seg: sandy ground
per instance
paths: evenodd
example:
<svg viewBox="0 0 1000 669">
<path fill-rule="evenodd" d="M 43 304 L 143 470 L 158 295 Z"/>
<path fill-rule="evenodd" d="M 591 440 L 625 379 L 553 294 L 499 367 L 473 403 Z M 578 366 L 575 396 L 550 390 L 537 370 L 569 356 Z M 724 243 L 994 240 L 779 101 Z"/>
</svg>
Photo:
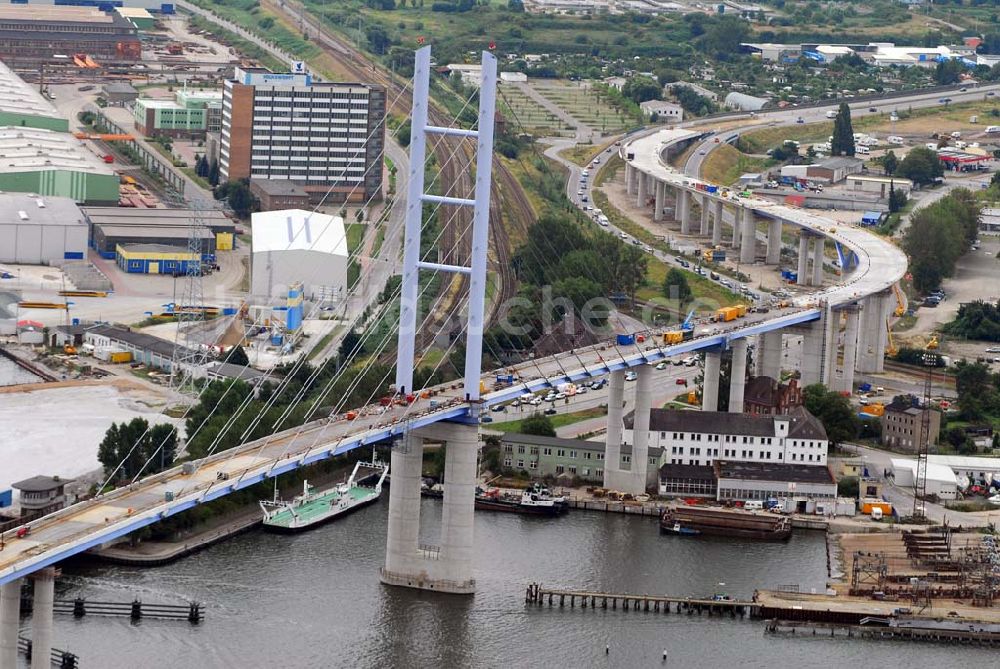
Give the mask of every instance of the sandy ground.
<svg viewBox="0 0 1000 669">
<path fill-rule="evenodd" d="M 135 417 L 143 417 L 152 422 L 182 423 L 159 413 L 165 406 L 165 399 L 139 384 L 120 381 L 116 383 L 85 384 L 72 382 L 6 389 L 0 397 L 0 420 L 5 438 L 0 441 L 0 489 L 5 489 L 13 482 L 39 474 L 78 477 L 99 468 L 97 448 L 109 426 L 114 422 L 128 421 Z"/>
</svg>

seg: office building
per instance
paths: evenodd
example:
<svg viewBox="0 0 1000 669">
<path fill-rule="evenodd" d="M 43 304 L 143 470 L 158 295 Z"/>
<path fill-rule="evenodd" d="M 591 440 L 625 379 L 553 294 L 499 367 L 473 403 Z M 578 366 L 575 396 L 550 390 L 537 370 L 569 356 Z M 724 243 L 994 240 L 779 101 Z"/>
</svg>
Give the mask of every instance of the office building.
<svg viewBox="0 0 1000 669">
<path fill-rule="evenodd" d="M 534 478 L 551 477 L 562 480 L 567 484 L 574 480 L 584 483 L 603 485 L 605 449 L 604 442 L 561 438 L 513 433 L 504 434 L 501 445 L 501 465 L 505 470 L 513 473 L 525 471 Z M 662 451 L 657 448 L 650 448 L 648 453 L 647 486 L 655 486 L 657 479 L 657 473 Z M 620 468 L 630 470 L 632 451 L 631 446 L 622 446 Z"/>
<path fill-rule="evenodd" d="M 383 169 L 385 89 L 379 85 L 315 82 L 309 73 L 280 74 L 257 68 L 236 68 L 234 78 L 225 82 L 222 107 L 222 121 L 219 164 L 223 180 L 250 179 L 287 180 L 302 186 L 313 202 L 365 202 L 381 194 Z"/>
<path fill-rule="evenodd" d="M 925 440 L 930 444 L 935 444 L 938 440 L 940 429 L 941 413 L 936 409 L 919 409 L 908 404 L 898 403 L 886 406 L 881 423 L 881 435 L 882 445 L 887 448 L 900 451 L 917 452 L 921 441 Z M 922 433 L 925 413 L 929 414 L 926 434 Z"/>
<path fill-rule="evenodd" d="M 207 132 L 219 132 L 221 128 L 222 93 L 218 91 L 186 90 L 176 91 L 175 100 L 141 98 L 137 99 L 133 108 L 133 114 L 137 130 L 147 136 L 159 136 L 187 138 L 204 137 Z"/>
</svg>

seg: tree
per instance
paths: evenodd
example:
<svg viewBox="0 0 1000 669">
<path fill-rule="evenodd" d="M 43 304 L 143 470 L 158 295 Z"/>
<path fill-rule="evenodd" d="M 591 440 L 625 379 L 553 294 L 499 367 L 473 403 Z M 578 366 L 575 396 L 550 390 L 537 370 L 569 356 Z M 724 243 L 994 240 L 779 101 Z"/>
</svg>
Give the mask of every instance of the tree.
<svg viewBox="0 0 1000 669">
<path fill-rule="evenodd" d="M 831 144 L 831 156 L 855 156 L 855 147 L 850 109 L 846 102 L 842 102 L 837 115 L 834 120 L 834 126 Z"/>
<path fill-rule="evenodd" d="M 820 420 L 826 431 L 829 440 L 833 446 L 856 437 L 860 429 L 860 421 L 847 398 L 834 391 L 830 391 L 823 384 L 813 384 L 806 387 L 803 391 L 804 405 L 807 411 Z"/>
<path fill-rule="evenodd" d="M 691 300 L 693 295 L 684 272 L 676 268 L 671 268 L 666 275 L 662 288 L 663 295 L 670 300 L 677 300 L 679 307 L 682 307 Z"/>
<path fill-rule="evenodd" d="M 220 181 L 220 167 L 218 161 L 213 157 L 207 177 L 210 185 L 215 186 L 219 185 Z"/>
<path fill-rule="evenodd" d="M 638 104 L 651 100 L 659 100 L 662 96 L 662 88 L 659 83 L 648 77 L 636 76 L 627 80 L 622 89 L 622 95 L 632 100 Z"/>
<path fill-rule="evenodd" d="M 858 477 L 852 476 L 841 478 L 837 483 L 837 492 L 839 497 L 857 498 L 859 494 L 859 481 Z"/>
<path fill-rule="evenodd" d="M 509 10 L 514 12 L 521 13 L 525 11 L 523 0 L 508 0 L 508 4 L 507 6 Z"/>
<path fill-rule="evenodd" d="M 888 176 L 894 175 L 898 167 L 899 162 L 897 157 L 893 151 L 889 150 L 883 158 L 882 163 L 884 173 Z"/>
<path fill-rule="evenodd" d="M 249 189 L 249 185 L 242 180 L 228 182 L 226 191 L 228 195 L 228 203 L 238 217 L 245 218 L 250 215 L 253 204 L 253 199 Z"/>
<path fill-rule="evenodd" d="M 127 423 L 114 423 L 107 431 L 98 449 L 98 459 L 104 467 L 104 476 L 111 477 L 114 484 L 128 482 L 138 475 L 149 475 L 163 470 L 172 466 L 176 454 L 177 434 L 176 428 L 168 424 L 157 424 L 151 428 L 145 419 L 136 417 Z"/>
<path fill-rule="evenodd" d="M 890 182 L 890 188 L 888 202 L 889 213 L 895 213 L 901 210 L 906 205 L 908 197 L 904 191 L 895 189 L 893 182 Z"/>
<path fill-rule="evenodd" d="M 944 171 L 936 152 L 924 146 L 919 146 L 912 149 L 899 164 L 894 174 L 909 179 L 919 185 L 927 185 L 933 183 L 936 178 L 942 177 Z"/>
<path fill-rule="evenodd" d="M 958 83 L 962 75 L 966 69 L 962 62 L 956 59 L 947 59 L 939 62 L 936 67 L 934 75 L 935 82 L 939 85 L 950 85 Z"/>
<path fill-rule="evenodd" d="M 238 345 L 231 348 L 226 356 L 225 361 L 231 364 L 243 366 L 249 366 L 250 362 L 246 353 L 242 346 Z"/>
<path fill-rule="evenodd" d="M 543 414 L 535 413 L 521 421 L 521 427 L 520 432 L 524 434 L 528 434 L 540 436 L 556 437 L 556 431 L 550 419 Z"/>
</svg>

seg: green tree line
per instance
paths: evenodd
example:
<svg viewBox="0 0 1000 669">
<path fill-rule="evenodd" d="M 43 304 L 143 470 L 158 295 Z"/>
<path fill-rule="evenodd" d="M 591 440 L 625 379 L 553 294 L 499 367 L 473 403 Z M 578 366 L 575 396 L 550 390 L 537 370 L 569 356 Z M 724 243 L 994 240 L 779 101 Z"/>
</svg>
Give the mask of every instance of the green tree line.
<svg viewBox="0 0 1000 669">
<path fill-rule="evenodd" d="M 977 235 L 981 206 L 970 191 L 956 188 L 951 194 L 911 214 L 910 225 L 903 238 L 902 244 L 909 257 L 914 286 L 918 291 L 925 292 L 938 288 L 944 278 L 952 276 L 957 261 L 967 250 Z"/>
</svg>

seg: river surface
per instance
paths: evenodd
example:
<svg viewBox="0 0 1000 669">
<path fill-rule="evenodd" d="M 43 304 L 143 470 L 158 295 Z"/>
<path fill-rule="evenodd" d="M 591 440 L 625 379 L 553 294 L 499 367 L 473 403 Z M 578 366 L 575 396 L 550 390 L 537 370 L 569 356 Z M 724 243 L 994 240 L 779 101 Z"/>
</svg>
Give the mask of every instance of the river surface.
<svg viewBox="0 0 1000 669">
<path fill-rule="evenodd" d="M 160 568 L 98 567 L 68 569 L 58 583 L 57 597 L 81 596 L 100 600 L 184 603 L 193 599 L 207 604 L 206 619 L 199 627 L 172 621 L 55 617 L 54 645 L 79 654 L 82 668 L 196 668 L 457 667 L 673 667 L 692 669 L 779 667 L 895 667 L 996 666 L 996 651 L 939 645 L 763 635 L 763 623 L 694 615 L 525 607 L 524 590 L 530 582 L 578 589 L 705 596 L 717 592 L 748 598 L 754 589 L 796 584 L 804 590 L 826 587 L 826 545 L 821 532 L 797 532 L 787 544 L 660 536 L 654 519 L 577 511 L 555 520 L 483 512 L 476 514 L 477 594 L 471 598 L 384 587 L 376 576 L 383 559 L 388 494 L 375 505 L 303 535 L 274 535 L 255 530 Z M 441 506 L 439 500 L 423 500 L 424 541 L 435 544 Z"/>
<path fill-rule="evenodd" d="M 0 357 L 0 387 L 29 383 L 35 383 L 41 381 L 41 378 L 25 370 L 7 358 Z"/>
</svg>

